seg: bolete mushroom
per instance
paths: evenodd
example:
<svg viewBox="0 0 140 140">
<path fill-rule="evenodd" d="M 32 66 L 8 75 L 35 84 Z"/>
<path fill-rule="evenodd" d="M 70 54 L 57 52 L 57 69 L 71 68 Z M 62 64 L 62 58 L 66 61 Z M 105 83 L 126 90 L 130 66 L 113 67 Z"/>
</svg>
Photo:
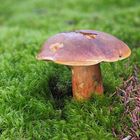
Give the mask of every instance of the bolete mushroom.
<svg viewBox="0 0 140 140">
<path fill-rule="evenodd" d="M 93 93 L 102 94 L 103 94 L 104 89 L 103 88 L 101 72 L 100 67 L 100 63 L 103 62 L 112 62 L 116 61 L 121 60 L 128 57 L 131 53 L 131 51 L 125 43 L 113 36 L 106 33 L 92 30 L 76 30 L 78 31 L 66 32 L 57 34 L 54 36 L 48 39 L 41 51 L 37 57 L 38 60 L 47 60 L 52 61 L 56 63 L 70 66 L 72 70 L 72 82 L 73 94 L 74 98 L 78 100 L 82 100 L 90 98 Z"/>
</svg>

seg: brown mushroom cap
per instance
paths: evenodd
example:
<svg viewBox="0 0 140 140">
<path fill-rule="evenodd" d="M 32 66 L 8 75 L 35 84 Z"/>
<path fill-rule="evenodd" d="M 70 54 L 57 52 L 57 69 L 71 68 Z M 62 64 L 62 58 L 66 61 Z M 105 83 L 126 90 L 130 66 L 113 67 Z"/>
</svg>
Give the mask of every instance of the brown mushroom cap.
<svg viewBox="0 0 140 140">
<path fill-rule="evenodd" d="M 104 61 L 105 62 L 112 62 L 116 61 L 121 60 L 128 57 L 131 53 L 131 51 L 125 43 L 113 36 L 109 34 L 102 32 L 91 30 L 80 30 L 76 31 L 70 32 L 56 34 L 56 35 L 48 39 L 49 40 L 45 43 L 43 48 L 37 57 L 37 59 L 42 60 L 48 60 L 53 61 L 56 63 L 74 66 L 85 66 L 97 64 Z"/>
</svg>

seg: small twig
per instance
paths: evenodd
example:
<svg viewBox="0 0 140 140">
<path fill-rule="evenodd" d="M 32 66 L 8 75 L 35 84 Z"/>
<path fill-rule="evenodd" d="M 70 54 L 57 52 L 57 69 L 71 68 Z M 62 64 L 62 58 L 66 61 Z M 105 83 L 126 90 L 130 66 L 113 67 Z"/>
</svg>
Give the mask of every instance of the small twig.
<svg viewBox="0 0 140 140">
<path fill-rule="evenodd" d="M 128 136 L 122 139 L 123 140 L 130 140 L 131 138 L 131 136 L 129 134 Z"/>
</svg>

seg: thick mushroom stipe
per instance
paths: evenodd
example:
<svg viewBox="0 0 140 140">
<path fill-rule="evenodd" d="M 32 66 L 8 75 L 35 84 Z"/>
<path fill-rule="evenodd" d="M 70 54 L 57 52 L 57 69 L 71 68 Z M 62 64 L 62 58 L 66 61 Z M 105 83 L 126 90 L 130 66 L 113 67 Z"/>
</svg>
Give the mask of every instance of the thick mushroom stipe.
<svg viewBox="0 0 140 140">
<path fill-rule="evenodd" d="M 98 93 L 96 94 L 102 95 L 103 93 L 103 87 L 101 75 L 100 64 L 95 64 L 97 65 L 87 66 L 73 66 L 72 69 L 72 81 L 73 95 L 76 100 L 84 100 L 89 99 L 92 95 L 94 93 Z"/>
</svg>

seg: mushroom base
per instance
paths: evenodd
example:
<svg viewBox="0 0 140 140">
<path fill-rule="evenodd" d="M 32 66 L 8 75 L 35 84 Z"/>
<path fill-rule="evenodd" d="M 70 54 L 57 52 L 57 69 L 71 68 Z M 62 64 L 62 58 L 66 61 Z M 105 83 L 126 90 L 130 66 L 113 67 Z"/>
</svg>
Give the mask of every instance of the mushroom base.
<svg viewBox="0 0 140 140">
<path fill-rule="evenodd" d="M 72 83 L 73 93 L 73 97 L 77 100 L 86 100 L 90 98 L 93 94 L 97 94 L 99 95 L 103 94 L 103 87 L 101 75 L 100 64 L 95 64 L 97 65 L 87 66 L 73 66 L 72 69 Z"/>
</svg>

